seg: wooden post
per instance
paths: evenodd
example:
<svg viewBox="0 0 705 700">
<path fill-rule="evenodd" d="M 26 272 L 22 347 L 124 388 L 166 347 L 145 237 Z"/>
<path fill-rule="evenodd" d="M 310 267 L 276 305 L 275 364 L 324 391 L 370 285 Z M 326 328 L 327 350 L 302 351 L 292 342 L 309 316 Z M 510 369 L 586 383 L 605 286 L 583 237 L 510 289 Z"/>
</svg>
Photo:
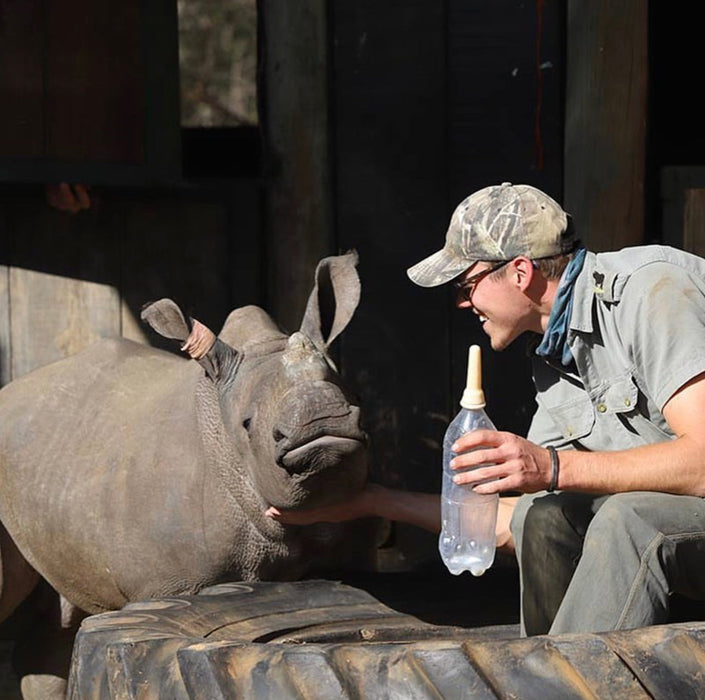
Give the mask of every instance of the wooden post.
<svg viewBox="0 0 705 700">
<path fill-rule="evenodd" d="M 328 76 L 326 0 L 301 0 L 295 3 L 284 0 L 259 0 L 258 9 L 261 32 L 260 51 L 260 92 L 264 109 L 260 117 L 265 134 L 267 187 L 265 200 L 266 282 L 266 306 L 281 325 L 289 331 L 298 329 L 312 283 L 315 266 L 320 257 L 337 252 L 333 247 L 330 189 L 327 78 Z"/>
<path fill-rule="evenodd" d="M 647 92 L 647 0 L 625 0 L 616 3 L 610 0 L 570 0 L 568 5 L 565 158 L 565 207 L 572 214 L 581 237 L 588 247 L 594 250 L 614 249 L 643 242 L 645 155 Z"/>
<path fill-rule="evenodd" d="M 9 288 L 9 266 L 2 265 L 0 268 L 0 386 L 3 386 L 11 380 L 11 356 L 12 348 L 11 344 L 10 325 Z"/>
<path fill-rule="evenodd" d="M 683 232 L 683 249 L 700 256 L 705 256 L 705 189 L 701 188 L 691 188 L 685 190 L 684 195 Z"/>
</svg>

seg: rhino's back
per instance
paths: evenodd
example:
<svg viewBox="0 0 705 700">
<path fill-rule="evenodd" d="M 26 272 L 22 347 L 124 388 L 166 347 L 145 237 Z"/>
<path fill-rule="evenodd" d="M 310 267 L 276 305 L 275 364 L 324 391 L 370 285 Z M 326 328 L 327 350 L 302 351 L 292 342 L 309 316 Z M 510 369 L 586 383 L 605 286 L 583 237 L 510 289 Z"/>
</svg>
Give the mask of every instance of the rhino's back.
<svg viewBox="0 0 705 700">
<path fill-rule="evenodd" d="M 0 391 L 0 473 L 9 459 L 23 472 L 41 468 L 45 475 L 61 454 L 102 454 L 112 446 L 125 448 L 153 432 L 153 426 L 163 420 L 178 421 L 185 412 L 177 409 L 185 403 L 184 396 L 193 395 L 198 371 L 182 358 L 123 339 L 112 339 L 99 342 L 78 354 L 39 369 L 12 382 Z"/>
<path fill-rule="evenodd" d="M 120 392 L 143 386 L 153 395 L 155 390 L 168 390 L 172 386 L 174 377 L 184 373 L 188 362 L 170 353 L 120 338 L 101 340 L 81 352 L 37 369 L 15 380 L 0 390 L 0 415 L 9 413 L 19 406 L 31 410 L 52 410 L 57 406 L 61 407 L 82 401 L 85 393 L 111 391 Z"/>
</svg>

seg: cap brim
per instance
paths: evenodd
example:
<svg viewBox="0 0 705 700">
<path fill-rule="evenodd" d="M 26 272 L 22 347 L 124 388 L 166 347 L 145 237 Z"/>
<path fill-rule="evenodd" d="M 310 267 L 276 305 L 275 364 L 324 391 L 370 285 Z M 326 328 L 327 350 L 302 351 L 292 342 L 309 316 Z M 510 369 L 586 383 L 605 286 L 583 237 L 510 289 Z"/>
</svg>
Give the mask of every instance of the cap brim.
<svg viewBox="0 0 705 700">
<path fill-rule="evenodd" d="M 451 255 L 445 249 L 441 249 L 418 263 L 407 270 L 407 274 L 411 281 L 422 287 L 434 287 L 447 283 L 469 268 L 475 261 Z"/>
</svg>

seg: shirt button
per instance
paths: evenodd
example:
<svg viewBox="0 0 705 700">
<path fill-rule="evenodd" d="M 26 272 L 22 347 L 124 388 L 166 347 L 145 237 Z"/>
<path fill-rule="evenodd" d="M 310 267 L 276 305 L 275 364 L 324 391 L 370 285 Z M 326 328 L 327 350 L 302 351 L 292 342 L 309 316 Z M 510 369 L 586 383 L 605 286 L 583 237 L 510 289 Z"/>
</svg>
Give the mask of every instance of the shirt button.
<svg viewBox="0 0 705 700">
<path fill-rule="evenodd" d="M 568 426 L 566 430 L 566 433 L 568 437 L 572 436 L 574 432 L 574 428 L 572 426 Z"/>
<path fill-rule="evenodd" d="M 624 401 L 624 405 L 628 407 L 631 406 L 631 402 L 629 398 L 626 398 Z"/>
<path fill-rule="evenodd" d="M 597 406 L 597 410 L 601 413 L 605 413 L 607 409 L 606 405 L 604 404 L 600 404 Z"/>
</svg>

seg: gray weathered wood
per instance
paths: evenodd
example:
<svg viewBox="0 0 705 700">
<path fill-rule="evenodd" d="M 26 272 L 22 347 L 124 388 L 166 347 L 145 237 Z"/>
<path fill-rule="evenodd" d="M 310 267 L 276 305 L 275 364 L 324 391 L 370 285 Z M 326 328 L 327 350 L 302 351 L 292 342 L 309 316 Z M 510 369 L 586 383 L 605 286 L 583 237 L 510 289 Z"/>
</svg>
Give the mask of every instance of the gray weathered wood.
<svg viewBox="0 0 705 700">
<path fill-rule="evenodd" d="M 9 294 L 11 319 L 10 344 L 12 349 L 11 366 L 11 376 L 15 378 L 41 366 L 76 353 L 100 338 L 120 335 L 120 305 L 117 289 L 108 285 L 67 278 L 20 268 L 12 268 L 10 272 Z"/>
<path fill-rule="evenodd" d="M 684 194 L 685 201 L 683 219 L 683 248 L 688 251 L 696 254 L 700 256 L 705 256 L 705 189 L 701 188 L 692 188 L 686 190 Z"/>
<path fill-rule="evenodd" d="M 225 188 L 175 197 L 171 194 L 144 196 L 111 192 L 97 192 L 94 209 L 74 216 L 50 209 L 43 200 L 26 195 L 2 201 L 3 228 L 9 233 L 2 250 L 4 266 L 0 266 L 0 381 L 4 383 L 37 367 L 74 353 L 101 337 L 121 335 L 142 342 L 155 342 L 138 318 L 142 304 L 166 295 L 180 299 L 191 314 L 218 330 L 229 312 L 237 305 L 259 302 L 259 251 L 257 234 L 258 190 L 253 182 Z"/>
<path fill-rule="evenodd" d="M 309 282 L 319 258 L 338 251 L 332 250 L 327 86 L 328 76 L 326 14 L 327 3 L 323 0 L 303 0 L 294 3 L 287 0 L 259 0 L 258 9 L 264 33 L 261 94 L 266 111 L 261 116 L 266 139 L 268 182 L 265 213 L 265 224 L 267 247 L 267 309 L 289 330 L 297 329 L 309 292 Z"/>
<path fill-rule="evenodd" d="M 647 91 L 647 0 L 632 0 L 616 3 L 605 0 L 569 0 L 568 5 L 565 157 L 565 207 L 573 216 L 583 241 L 593 250 L 603 250 L 641 243 L 643 238 L 645 154 Z"/>
<path fill-rule="evenodd" d="M 0 266 L 0 386 L 3 386 L 9 382 L 11 378 L 11 357 L 10 326 L 9 303 L 9 268 L 6 266 Z"/>
</svg>

